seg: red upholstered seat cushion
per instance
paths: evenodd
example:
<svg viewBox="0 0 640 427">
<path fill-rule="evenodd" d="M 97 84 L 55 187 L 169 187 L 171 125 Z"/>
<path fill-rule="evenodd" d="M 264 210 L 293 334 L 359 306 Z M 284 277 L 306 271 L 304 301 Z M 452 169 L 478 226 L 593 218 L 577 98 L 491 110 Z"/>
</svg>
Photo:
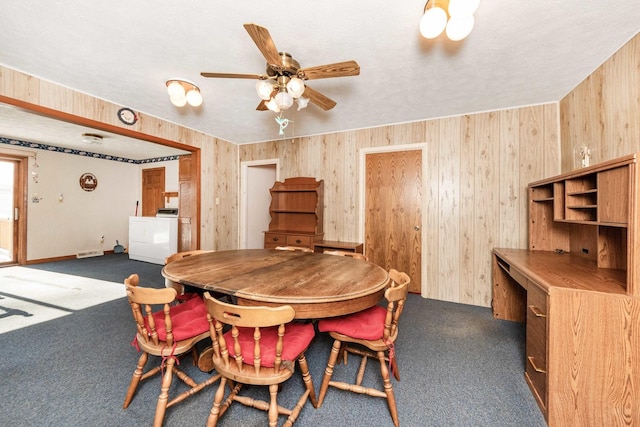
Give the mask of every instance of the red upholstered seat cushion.
<svg viewBox="0 0 640 427">
<path fill-rule="evenodd" d="M 293 322 L 285 325 L 285 333 L 283 341 L 283 346 L 282 361 L 294 361 L 309 345 L 315 334 L 314 328 L 311 323 L 299 323 Z M 278 326 L 260 328 L 261 336 L 260 342 L 261 356 L 261 366 L 268 367 L 273 367 L 275 360 L 275 349 L 278 337 L 277 332 Z M 254 356 L 254 328 L 242 327 L 237 330 L 239 330 L 239 340 L 241 347 L 242 356 L 245 364 L 253 364 Z M 233 348 L 233 340 L 231 330 L 225 333 L 225 339 L 231 355 L 235 354 Z"/>
<path fill-rule="evenodd" d="M 384 331 L 384 325 L 387 309 L 381 306 L 374 306 L 370 308 L 353 314 L 333 318 L 323 319 L 318 322 L 318 330 L 321 332 L 336 332 L 353 338 L 371 340 L 382 339 Z"/>
<path fill-rule="evenodd" d="M 207 319 L 207 310 L 202 299 L 199 297 L 189 299 L 183 303 L 171 306 L 170 310 L 172 323 L 172 329 L 174 340 L 178 341 L 194 337 L 208 330 L 209 326 Z M 166 342 L 166 336 L 164 312 L 161 309 L 153 314 L 159 339 Z"/>
</svg>

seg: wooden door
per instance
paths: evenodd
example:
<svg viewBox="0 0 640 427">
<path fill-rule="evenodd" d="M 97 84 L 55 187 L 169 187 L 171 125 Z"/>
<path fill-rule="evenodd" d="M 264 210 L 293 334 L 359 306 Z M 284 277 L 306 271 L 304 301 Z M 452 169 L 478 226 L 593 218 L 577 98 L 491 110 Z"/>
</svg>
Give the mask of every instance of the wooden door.
<svg viewBox="0 0 640 427">
<path fill-rule="evenodd" d="M 163 193 L 165 190 L 165 167 L 158 168 L 144 169 L 142 172 L 142 216 L 155 216 L 158 208 L 164 207 L 165 205 Z"/>
<path fill-rule="evenodd" d="M 27 250 L 26 246 L 27 240 L 26 236 L 27 222 L 27 195 L 29 161 L 28 157 L 18 157 L 2 154 L 0 158 L 0 199 L 0 266 L 15 264 L 25 264 Z"/>
<path fill-rule="evenodd" d="M 370 261 L 387 269 L 393 268 L 407 273 L 411 277 L 410 292 L 421 293 L 421 260 L 422 244 L 421 239 L 422 217 L 422 150 L 409 150 L 367 154 L 365 170 L 365 252 Z"/>
<path fill-rule="evenodd" d="M 178 251 L 180 252 L 199 249 L 197 229 L 197 214 L 198 210 L 197 205 L 197 181 L 198 177 L 195 165 L 195 158 L 190 155 L 183 155 L 179 157 L 179 200 L 178 243 Z"/>
</svg>

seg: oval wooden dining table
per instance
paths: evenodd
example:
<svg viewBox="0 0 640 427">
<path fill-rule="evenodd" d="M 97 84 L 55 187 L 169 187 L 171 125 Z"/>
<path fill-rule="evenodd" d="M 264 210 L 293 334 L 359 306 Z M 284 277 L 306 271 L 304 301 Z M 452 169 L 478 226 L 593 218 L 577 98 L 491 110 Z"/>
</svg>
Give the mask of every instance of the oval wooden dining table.
<svg viewBox="0 0 640 427">
<path fill-rule="evenodd" d="M 238 305 L 256 305 L 269 306 L 290 305 L 295 309 L 297 319 L 319 319 L 353 313 L 370 307 L 382 300 L 389 277 L 387 271 L 373 263 L 346 257 L 315 253 L 269 249 L 246 249 L 209 252 L 190 256 L 167 264 L 162 271 L 163 277 L 178 283 L 236 297 Z"/>
</svg>

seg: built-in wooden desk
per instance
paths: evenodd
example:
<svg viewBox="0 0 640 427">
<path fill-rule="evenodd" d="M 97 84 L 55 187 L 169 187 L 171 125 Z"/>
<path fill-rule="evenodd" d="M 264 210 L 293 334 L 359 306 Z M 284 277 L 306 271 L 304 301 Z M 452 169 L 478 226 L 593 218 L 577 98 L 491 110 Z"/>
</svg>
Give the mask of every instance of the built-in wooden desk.
<svg viewBox="0 0 640 427">
<path fill-rule="evenodd" d="M 494 249 L 494 280 L 493 311 L 496 318 L 526 322 L 525 378 L 550 426 L 592 426 L 640 425 L 640 405 L 637 388 L 640 383 L 640 299 L 627 296 L 624 287 L 625 271 L 600 269 L 592 262 L 568 253 L 560 254 L 554 252 L 507 249 Z"/>
<path fill-rule="evenodd" d="M 526 322 L 526 359 L 525 378 L 550 426 L 640 426 L 640 271 L 640 222 L 638 218 L 638 174 L 635 154 L 529 184 L 529 249 L 493 249 L 493 312 L 495 318 Z"/>
</svg>

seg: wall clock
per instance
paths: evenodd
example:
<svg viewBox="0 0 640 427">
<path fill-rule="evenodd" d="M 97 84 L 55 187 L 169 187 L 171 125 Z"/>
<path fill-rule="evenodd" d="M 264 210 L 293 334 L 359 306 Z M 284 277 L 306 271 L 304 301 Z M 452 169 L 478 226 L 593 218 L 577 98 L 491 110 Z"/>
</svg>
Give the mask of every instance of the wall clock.
<svg viewBox="0 0 640 427">
<path fill-rule="evenodd" d="M 121 122 L 122 122 L 127 125 L 133 125 L 137 122 L 138 118 L 136 114 L 132 109 L 124 107 L 119 110 L 118 109 L 117 115 Z"/>
<path fill-rule="evenodd" d="M 88 191 L 89 192 L 95 190 L 98 184 L 97 178 L 92 174 L 90 173 L 86 173 L 82 174 L 79 180 L 80 186 L 84 191 Z"/>
</svg>

